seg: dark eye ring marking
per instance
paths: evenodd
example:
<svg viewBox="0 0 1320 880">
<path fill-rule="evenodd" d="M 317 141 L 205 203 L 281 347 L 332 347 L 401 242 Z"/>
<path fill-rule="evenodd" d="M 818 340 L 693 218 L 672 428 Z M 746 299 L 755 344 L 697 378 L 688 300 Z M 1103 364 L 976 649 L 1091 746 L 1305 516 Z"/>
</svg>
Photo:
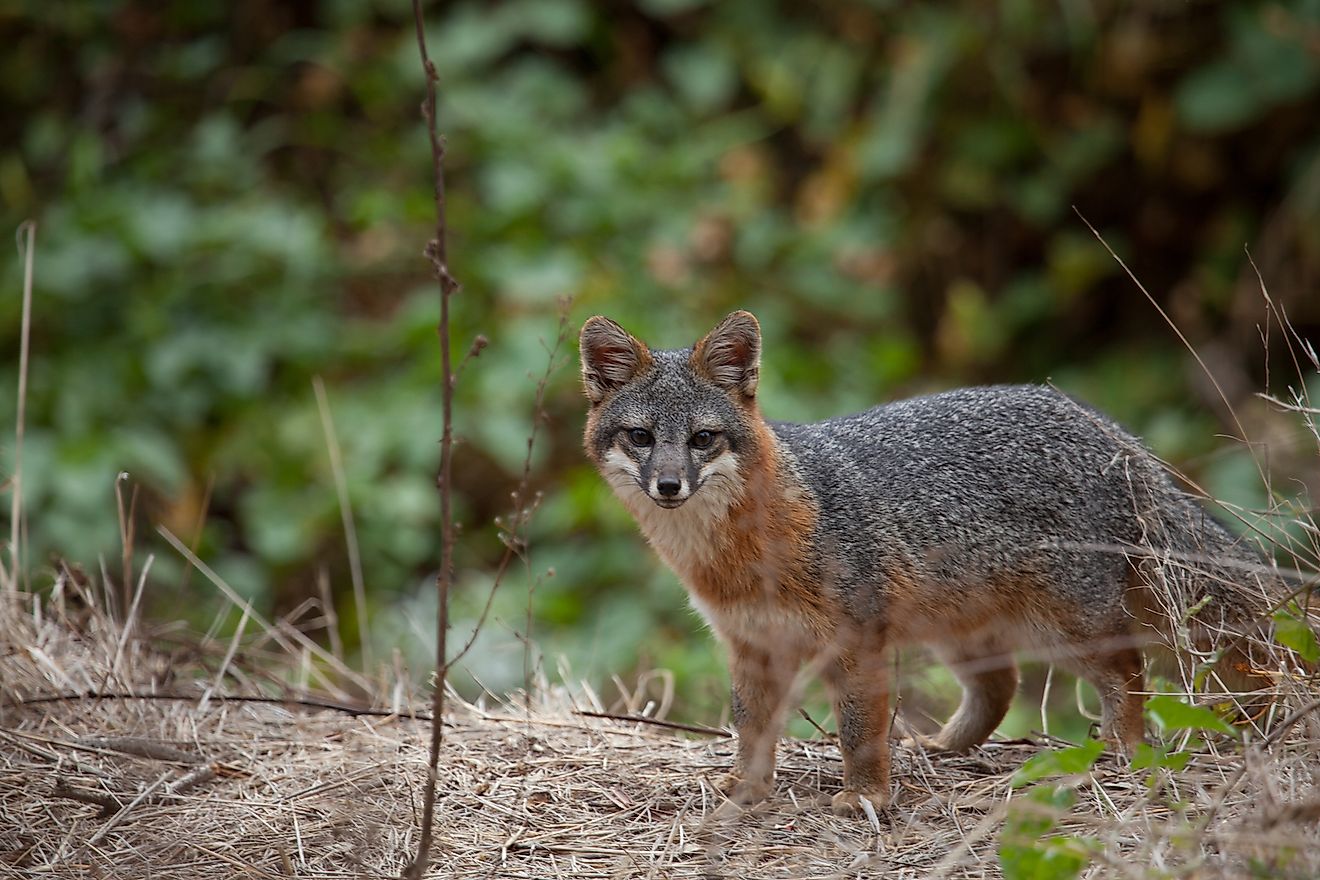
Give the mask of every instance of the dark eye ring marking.
<svg viewBox="0 0 1320 880">
<path fill-rule="evenodd" d="M 702 449 L 710 448 L 715 438 L 715 433 L 707 430 L 702 430 L 695 433 L 690 439 L 690 444 L 693 448 Z"/>
<path fill-rule="evenodd" d="M 636 446 L 641 447 L 648 447 L 652 445 L 654 441 L 652 434 L 644 428 L 635 428 L 628 431 L 629 440 Z"/>
</svg>

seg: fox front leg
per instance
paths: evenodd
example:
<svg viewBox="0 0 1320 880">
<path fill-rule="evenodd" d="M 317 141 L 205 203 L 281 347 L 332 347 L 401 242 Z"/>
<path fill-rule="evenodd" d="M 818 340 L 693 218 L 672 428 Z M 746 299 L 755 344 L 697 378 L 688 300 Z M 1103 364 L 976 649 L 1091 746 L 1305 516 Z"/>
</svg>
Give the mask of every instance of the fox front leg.
<svg viewBox="0 0 1320 880">
<path fill-rule="evenodd" d="M 734 803 L 742 805 L 758 802 L 768 795 L 772 786 L 777 738 L 783 725 L 797 665 L 796 658 L 743 641 L 729 644 L 730 672 L 732 683 L 732 716 L 738 739 L 735 767 L 719 784 L 720 790 Z"/>
<path fill-rule="evenodd" d="M 888 666 L 882 649 L 874 647 L 843 650 L 826 668 L 826 680 L 833 694 L 843 761 L 844 788 L 832 798 L 832 811 L 839 815 L 850 815 L 862 810 L 861 799 L 866 797 L 877 810 L 886 807 L 890 799 L 890 757 L 889 732 L 890 720 Z"/>
</svg>

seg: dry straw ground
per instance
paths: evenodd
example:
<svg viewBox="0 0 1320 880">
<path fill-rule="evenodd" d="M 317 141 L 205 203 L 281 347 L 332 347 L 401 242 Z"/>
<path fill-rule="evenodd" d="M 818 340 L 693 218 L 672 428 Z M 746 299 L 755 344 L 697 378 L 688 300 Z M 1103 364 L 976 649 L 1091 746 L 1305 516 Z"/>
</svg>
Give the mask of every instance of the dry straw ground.
<svg viewBox="0 0 1320 880">
<path fill-rule="evenodd" d="M 397 877 L 413 853 L 426 759 L 427 724 L 408 715 L 403 689 L 375 686 L 375 715 L 287 702 L 242 701 L 237 697 L 291 696 L 279 681 L 320 681 L 325 703 L 347 702 L 370 686 L 316 651 L 289 621 L 275 622 L 240 646 L 182 637 L 176 629 L 116 625 L 93 586 L 66 574 L 42 602 L 15 593 L 4 597 L 0 686 L 0 877 Z M 556 692 L 531 707 L 454 705 L 441 758 L 433 877 L 1001 877 L 997 848 L 1005 816 L 1025 799 L 1010 783 L 1015 769 L 1051 742 L 992 743 L 961 758 L 897 748 L 895 804 L 875 817 L 836 819 L 820 801 L 840 784 L 839 750 L 827 739 L 784 742 L 777 789 L 767 805 L 732 819 L 714 815 L 721 801 L 708 784 L 731 763 L 732 743 L 727 737 L 683 735 L 660 727 L 576 715 L 573 708 L 594 709 L 591 700 Z M 1157 787 L 1108 756 L 1076 779 L 1077 804 L 1059 815 L 1054 833 L 1092 838 L 1095 855 L 1084 876 L 1320 877 L 1320 791 L 1320 718 L 1299 690 L 1289 710 L 1276 710 L 1273 743 L 1214 739 L 1179 773 L 1162 773 Z M 67 698 L 91 692 L 119 694 L 111 699 Z"/>
</svg>

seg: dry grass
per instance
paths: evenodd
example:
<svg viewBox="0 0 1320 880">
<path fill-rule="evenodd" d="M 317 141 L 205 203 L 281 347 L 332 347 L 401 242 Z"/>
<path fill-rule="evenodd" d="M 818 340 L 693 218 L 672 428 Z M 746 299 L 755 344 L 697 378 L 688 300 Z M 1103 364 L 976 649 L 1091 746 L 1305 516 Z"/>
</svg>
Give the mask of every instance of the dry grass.
<svg viewBox="0 0 1320 880">
<path fill-rule="evenodd" d="M 9 565 L 0 560 L 0 876 L 80 878 L 398 877 L 415 855 L 428 755 L 427 701 L 400 674 L 392 681 L 369 680 L 302 632 L 295 619 L 264 621 L 170 533 L 165 538 L 243 611 L 237 635 L 222 642 L 132 620 L 151 563 L 144 566 L 130 602 L 130 551 L 119 595 L 67 569 L 41 597 L 21 592 L 19 474 L 15 466 Z M 688 737 L 647 724 L 583 717 L 575 709 L 602 710 L 592 695 L 557 690 L 492 710 L 451 699 L 439 769 L 434 851 L 429 876 L 519 878 L 583 877 L 896 878 L 999 877 L 1001 831 L 1040 809 L 1013 777 L 1027 760 L 1063 743 L 1048 739 L 989 743 L 963 757 L 895 745 L 893 806 L 860 819 L 835 818 L 826 805 L 841 783 L 840 751 L 828 736 L 781 743 L 777 786 L 769 802 L 730 816 L 709 783 L 732 765 L 733 741 L 727 736 Z M 1083 773 L 1046 782 L 1075 790 L 1076 804 L 1049 813 L 1050 837 L 1084 841 L 1089 863 L 1082 877 L 1320 877 L 1320 692 L 1313 681 L 1284 675 L 1274 709 L 1240 740 L 1212 735 L 1179 771 L 1136 772 L 1110 754 Z M 1275 405 L 1302 416 L 1318 442 L 1312 401 L 1297 395 Z M 129 606 L 127 625 L 105 609 Z M 1309 363 L 1320 370 L 1314 349 L 1304 348 Z M 1320 536 L 1307 518 L 1304 534 Z"/>
<path fill-rule="evenodd" d="M 236 702 L 234 696 L 282 695 L 272 670 L 293 678 L 311 659 L 283 629 L 293 653 L 275 648 L 279 623 L 254 636 L 228 661 L 229 646 L 139 628 L 130 638 L 101 610 L 92 589 L 65 579 L 45 603 L 15 593 L 5 599 L 0 677 L 0 875 L 78 877 L 376 877 L 400 874 L 415 848 L 426 762 L 427 724 L 400 714 L 357 715 L 278 702 Z M 721 801 L 708 784 L 732 763 L 732 739 L 684 736 L 652 726 L 577 716 L 572 707 L 599 708 L 558 691 L 540 698 L 529 716 L 511 706 L 490 710 L 455 702 L 441 759 L 433 877 L 1000 877 L 997 846 L 1005 815 L 1023 803 L 1025 790 L 1010 785 L 1015 770 L 1050 743 L 992 743 L 962 758 L 895 747 L 895 805 L 873 819 L 836 819 L 822 801 L 840 785 L 839 749 L 827 739 L 783 742 L 777 791 L 766 805 L 731 819 L 715 815 Z M 1314 711 L 1300 713 L 1273 744 L 1240 745 L 1226 737 L 1211 742 L 1181 773 L 1163 775 L 1155 788 L 1110 756 L 1074 780 L 1078 804 L 1059 817 L 1058 832 L 1094 838 L 1096 851 L 1086 876 L 1250 877 L 1320 877 L 1320 789 L 1320 718 Z M 35 700 L 91 691 L 193 697 L 189 699 Z M 230 697 L 206 693 L 216 680 L 225 681 Z M 403 692 L 378 685 L 379 695 Z"/>
</svg>

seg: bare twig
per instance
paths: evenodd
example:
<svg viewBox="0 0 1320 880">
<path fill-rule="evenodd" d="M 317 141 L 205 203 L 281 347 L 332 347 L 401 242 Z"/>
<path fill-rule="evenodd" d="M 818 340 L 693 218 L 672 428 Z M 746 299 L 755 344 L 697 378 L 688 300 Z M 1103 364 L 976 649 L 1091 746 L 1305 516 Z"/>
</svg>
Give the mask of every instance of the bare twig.
<svg viewBox="0 0 1320 880">
<path fill-rule="evenodd" d="M 1293 341 L 1297 333 L 1268 292 L 1268 288 L 1251 252 L 1249 247 L 1244 245 L 1244 252 L 1257 279 L 1261 295 L 1266 307 L 1267 314 L 1265 325 L 1266 354 L 1268 355 L 1268 330 L 1271 325 L 1270 317 L 1278 322 L 1286 349 L 1292 361 L 1295 372 L 1298 377 L 1303 377 L 1305 373 Z M 1263 360 L 1266 371 L 1266 394 L 1269 394 L 1269 360 L 1268 356 Z M 1303 395 L 1308 393 L 1306 383 L 1300 382 L 1300 390 Z"/>
<path fill-rule="evenodd" d="M 134 483 L 126 509 L 121 485 L 130 478 L 129 472 L 122 471 L 117 474 L 114 485 L 121 544 L 121 580 L 118 592 L 115 597 L 118 613 L 128 620 L 133 578 L 133 554 L 135 543 L 135 535 L 136 505 L 138 497 L 139 486 Z M 110 585 L 105 584 L 107 593 Z"/>
<path fill-rule="evenodd" d="M 803 708 L 799 707 L 797 711 L 800 717 L 807 721 L 820 735 L 824 739 L 829 740 L 835 737 L 826 730 Z"/>
<path fill-rule="evenodd" d="M 214 698 L 220 702 L 297 706 L 304 708 L 338 712 L 356 717 L 394 717 L 424 721 L 432 721 L 431 717 L 425 713 L 402 714 L 395 710 L 377 709 L 350 705 L 303 697 L 271 697 L 244 695 L 225 695 Z M 92 692 L 51 695 L 24 699 L 12 704 L 18 706 L 29 706 L 48 703 L 78 701 L 172 701 L 201 703 L 202 695 L 132 693 L 114 692 Z"/>
<path fill-rule="evenodd" d="M 732 737 L 732 733 L 726 730 L 663 720 L 636 714 L 622 714 L 579 710 L 572 713 L 578 716 L 647 724 L 659 727 L 716 737 L 727 738 Z"/>
<path fill-rule="evenodd" d="M 96 791 L 71 785 L 64 778 L 57 778 L 50 792 L 52 797 L 67 799 L 98 806 L 102 809 L 97 818 L 107 818 L 123 807 L 123 803 L 114 794 Z"/>
<path fill-rule="evenodd" d="M 1208 808 L 1198 822 L 1199 833 L 1204 833 L 1211 825 L 1229 796 L 1246 775 L 1251 764 L 1245 759 L 1223 784 L 1219 786 Z M 1297 709 L 1281 722 L 1258 744 L 1253 747 L 1253 751 L 1262 756 L 1270 748 L 1284 738 L 1294 725 L 1311 713 L 1320 708 L 1320 698 L 1308 702 Z"/>
<path fill-rule="evenodd" d="M 11 482 L 10 569 L 6 574 L 0 569 L 5 584 L 9 590 L 17 590 L 19 580 L 22 575 L 22 558 L 20 550 L 22 503 L 22 456 L 25 426 L 32 293 L 36 223 L 30 219 L 19 226 L 16 236 L 20 241 L 26 232 L 26 247 L 19 243 L 19 249 L 24 259 L 24 281 L 21 325 L 13 474 Z"/>
<path fill-rule="evenodd" d="M 203 760 L 198 755 L 178 749 L 159 741 L 133 736 L 95 736 L 82 738 L 80 742 L 97 748 L 148 759 L 174 763 L 197 764 Z"/>
<path fill-rule="evenodd" d="M 102 840 L 116 827 L 121 823 L 134 808 L 151 797 L 157 789 L 164 785 L 169 776 L 168 771 L 159 776 L 153 783 L 145 788 L 131 801 L 111 817 L 88 841 L 88 846 L 94 846 Z"/>
<path fill-rule="evenodd" d="M 166 786 L 165 798 L 172 798 L 177 797 L 189 789 L 208 781 L 216 776 L 220 769 L 220 765 L 217 761 L 197 767 Z"/>
<path fill-rule="evenodd" d="M 529 501 L 527 497 L 531 474 L 533 452 L 540 427 L 545 417 L 543 408 L 546 389 L 553 373 L 559 364 L 558 354 L 568 335 L 567 309 L 561 313 L 556 341 L 550 349 L 546 368 L 538 382 L 534 398 L 532 428 L 528 437 L 522 471 L 519 482 L 512 494 L 513 511 L 501 536 L 505 549 L 498 564 L 485 601 L 472 632 L 459 651 L 445 661 L 446 667 L 453 667 L 470 651 L 489 614 L 495 594 L 514 559 L 525 557 L 526 544 L 522 534 L 523 529 L 541 502 L 539 493 Z"/>
<path fill-rule="evenodd" d="M 470 347 L 454 370 L 454 380 L 455 386 L 459 382 L 468 363 L 478 357 L 483 350 L 488 346 L 489 342 L 486 336 L 479 334 L 473 339 Z"/>
<path fill-rule="evenodd" d="M 338 498 L 350 569 L 362 656 L 362 666 L 364 673 L 369 674 L 374 667 L 374 655 L 369 634 L 364 579 L 356 531 L 341 452 L 323 381 L 316 375 L 313 382 L 319 412 Z"/>
<path fill-rule="evenodd" d="M 436 106 L 437 72 L 428 55 L 421 0 L 413 0 L 414 26 L 419 55 L 425 78 L 425 96 L 420 112 L 427 128 L 432 156 L 436 220 L 435 235 L 426 250 L 439 283 L 440 301 L 439 333 L 442 368 L 442 434 L 440 454 L 440 470 L 437 482 L 441 508 L 441 560 L 436 579 L 438 604 L 437 613 L 436 679 L 433 692 L 433 717 L 422 818 L 417 854 L 404 876 L 420 880 L 427 866 L 432 839 L 438 762 L 443 736 L 443 718 L 447 664 L 448 599 L 453 577 L 452 457 L 453 445 L 452 418 L 454 383 L 450 333 L 450 301 L 459 286 L 448 267 L 444 165 L 445 145 L 437 129 Z"/>
<path fill-rule="evenodd" d="M 1215 389 L 1238 430 L 1238 434 L 1236 438 L 1249 445 L 1251 443 L 1246 430 L 1227 395 L 1216 377 L 1195 348 L 1168 314 L 1159 304 L 1133 272 L 1079 209 L 1074 206 L 1075 213 L 1146 298 L 1161 317 L 1169 326 L 1196 361 Z M 1255 461 L 1263 482 L 1268 484 L 1259 461 Z"/>
</svg>

